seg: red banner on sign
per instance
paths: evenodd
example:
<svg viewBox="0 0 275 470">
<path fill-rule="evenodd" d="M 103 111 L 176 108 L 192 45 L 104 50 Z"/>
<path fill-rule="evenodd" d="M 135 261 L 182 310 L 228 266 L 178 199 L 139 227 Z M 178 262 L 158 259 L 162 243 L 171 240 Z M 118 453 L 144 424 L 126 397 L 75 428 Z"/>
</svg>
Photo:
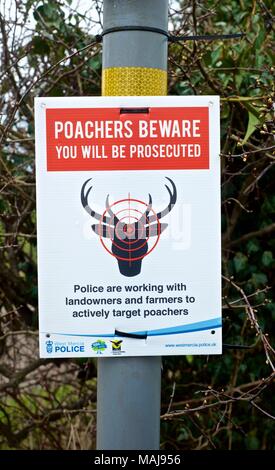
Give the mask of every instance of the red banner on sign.
<svg viewBox="0 0 275 470">
<path fill-rule="evenodd" d="M 141 109 L 133 113 L 131 109 L 122 112 L 121 108 L 76 108 L 46 109 L 47 155 L 47 171 L 88 171 L 190 169 L 209 169 L 209 124 L 207 107 L 156 107 L 147 109 Z"/>
</svg>

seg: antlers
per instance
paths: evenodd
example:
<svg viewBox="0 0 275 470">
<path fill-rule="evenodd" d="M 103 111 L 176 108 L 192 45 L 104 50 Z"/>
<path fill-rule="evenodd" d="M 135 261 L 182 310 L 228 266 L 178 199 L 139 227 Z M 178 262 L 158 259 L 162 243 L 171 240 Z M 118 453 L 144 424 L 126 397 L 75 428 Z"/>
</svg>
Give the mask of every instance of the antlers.
<svg viewBox="0 0 275 470">
<path fill-rule="evenodd" d="M 149 222 L 156 221 L 165 216 L 171 211 L 176 202 L 177 198 L 177 192 L 176 187 L 174 183 L 170 178 L 166 177 L 167 180 L 171 183 L 173 191 L 173 193 L 172 193 L 170 188 L 166 185 L 165 186 L 170 196 L 170 201 L 167 207 L 160 212 L 155 215 L 151 215 L 147 221 L 147 223 Z"/>
<path fill-rule="evenodd" d="M 91 190 L 93 186 L 90 187 L 85 194 L 85 190 L 87 183 L 93 178 L 89 178 L 83 185 L 81 191 L 81 201 L 84 208 L 89 215 L 100 221 L 101 219 L 103 223 L 114 225 L 113 218 L 107 217 L 106 216 L 102 217 L 102 215 L 98 213 L 91 208 L 88 203 L 88 197 Z M 107 209 L 108 200 L 108 197 L 107 195 L 106 205 Z M 109 213 L 110 208 L 109 207 L 108 211 Z"/>
<path fill-rule="evenodd" d="M 149 193 L 149 201 L 145 211 L 142 215 L 138 222 L 134 224 L 135 226 L 139 225 L 148 225 L 152 222 L 156 222 L 157 221 L 168 214 L 172 209 L 177 199 L 177 192 L 176 187 L 174 183 L 170 178 L 166 177 L 167 180 L 171 183 L 172 187 L 172 192 L 168 185 L 165 185 L 170 197 L 169 205 L 164 209 L 156 214 L 150 215 L 149 217 L 152 207 L 152 198 Z M 117 216 L 113 212 L 109 203 L 109 195 L 107 195 L 106 202 L 106 209 L 110 216 L 103 216 L 91 208 L 88 203 L 88 197 L 93 186 L 86 190 L 87 183 L 93 178 L 89 178 L 83 185 L 81 191 L 81 201 L 83 206 L 87 213 L 96 219 L 108 225 L 112 226 L 116 226 L 120 221 Z M 156 235 L 157 231 L 152 226 L 151 228 L 147 227 L 147 231 L 151 236 Z M 105 237 L 106 235 L 106 227 L 102 226 L 100 230 Z M 160 224 L 164 227 L 158 227 L 163 231 L 167 226 L 167 224 Z M 93 225 L 93 229 L 97 233 L 99 232 L 94 227 L 98 227 Z"/>
</svg>

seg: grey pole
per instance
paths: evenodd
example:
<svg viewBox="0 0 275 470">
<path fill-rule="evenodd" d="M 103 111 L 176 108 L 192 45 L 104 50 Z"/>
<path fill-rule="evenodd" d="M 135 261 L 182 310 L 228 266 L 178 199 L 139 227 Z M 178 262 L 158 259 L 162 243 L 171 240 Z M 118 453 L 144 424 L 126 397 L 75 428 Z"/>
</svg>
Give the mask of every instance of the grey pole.
<svg viewBox="0 0 275 470">
<path fill-rule="evenodd" d="M 160 429 L 161 357 L 115 357 L 113 358 L 102 358 L 98 360 L 97 415 L 97 449 L 102 450 L 155 450 L 159 449 Z M 167 70 L 167 38 L 163 35 L 155 32 L 145 31 L 121 31 L 108 34 L 103 38 L 103 95 L 157 95 L 166 94 Z M 104 0 L 103 17 L 104 29 L 125 26 L 144 26 L 167 30 L 168 20 L 168 0 Z"/>
</svg>

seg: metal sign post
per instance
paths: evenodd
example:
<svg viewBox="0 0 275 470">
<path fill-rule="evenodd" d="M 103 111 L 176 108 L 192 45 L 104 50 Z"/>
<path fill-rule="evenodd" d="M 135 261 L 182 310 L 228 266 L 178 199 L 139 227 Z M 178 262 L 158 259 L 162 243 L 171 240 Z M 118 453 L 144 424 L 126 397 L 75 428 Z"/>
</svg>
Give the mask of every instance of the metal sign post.
<svg viewBox="0 0 275 470">
<path fill-rule="evenodd" d="M 103 97 L 38 97 L 35 103 L 39 298 L 40 356 L 45 357 L 98 357 L 98 400 L 97 449 L 155 450 L 159 448 L 161 355 L 221 354 L 220 216 L 219 103 L 219 96 L 160 96 L 166 93 L 167 2 L 158 0 L 142 1 L 106 1 L 104 13 L 103 50 Z"/>
<path fill-rule="evenodd" d="M 159 449 L 160 429 L 161 357 L 144 357 L 122 358 L 115 358 L 98 359 L 97 420 L 97 449 Z M 161 34 L 149 31 L 131 30 L 125 31 L 110 32 L 103 37 L 103 71 L 102 94 L 106 96 L 137 95 L 165 95 L 167 91 L 167 38 Z M 157 28 L 167 30 L 168 24 L 168 0 L 138 0 L 134 1 L 122 0 L 104 0 L 103 18 L 105 31 L 111 28 L 132 26 Z"/>
</svg>

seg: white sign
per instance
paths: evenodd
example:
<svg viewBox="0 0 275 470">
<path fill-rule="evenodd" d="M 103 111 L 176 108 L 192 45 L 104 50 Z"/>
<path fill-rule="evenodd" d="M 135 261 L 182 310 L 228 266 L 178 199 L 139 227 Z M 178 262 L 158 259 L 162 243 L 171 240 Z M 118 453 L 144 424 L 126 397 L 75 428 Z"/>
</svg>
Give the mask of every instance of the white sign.
<svg viewBox="0 0 275 470">
<path fill-rule="evenodd" d="M 219 98 L 214 96 L 175 97 L 119 97 L 37 98 L 35 110 L 36 126 L 37 213 L 38 241 L 40 353 L 42 357 L 103 357 L 169 355 L 221 354 L 221 280 L 219 118 Z"/>
</svg>

